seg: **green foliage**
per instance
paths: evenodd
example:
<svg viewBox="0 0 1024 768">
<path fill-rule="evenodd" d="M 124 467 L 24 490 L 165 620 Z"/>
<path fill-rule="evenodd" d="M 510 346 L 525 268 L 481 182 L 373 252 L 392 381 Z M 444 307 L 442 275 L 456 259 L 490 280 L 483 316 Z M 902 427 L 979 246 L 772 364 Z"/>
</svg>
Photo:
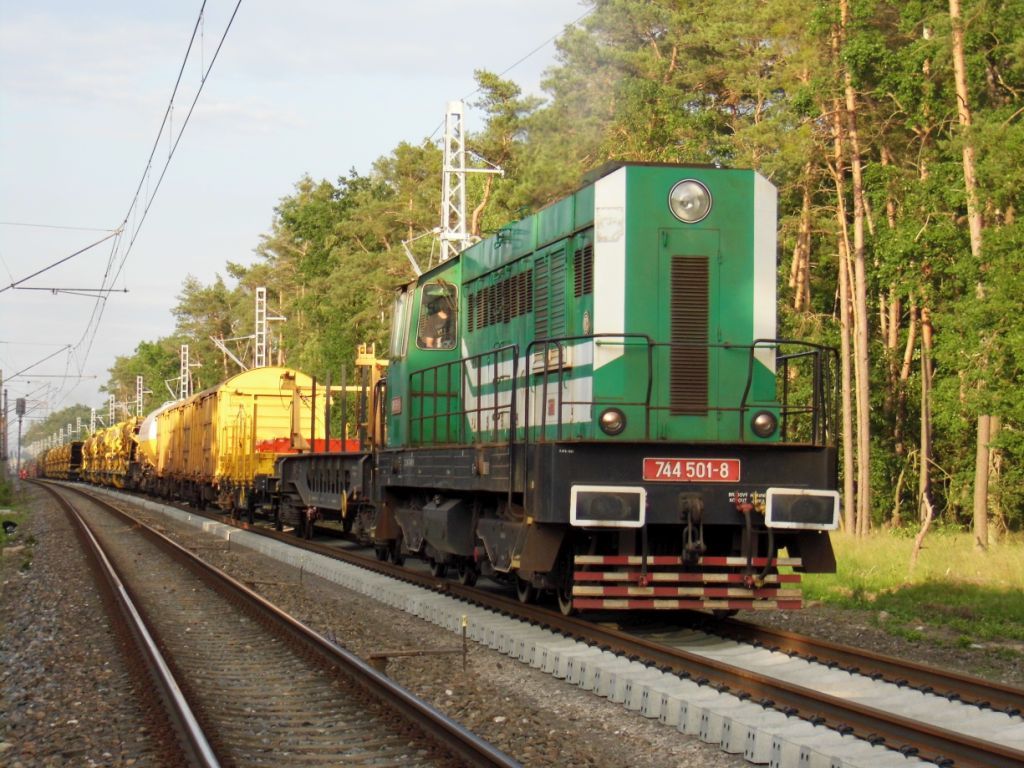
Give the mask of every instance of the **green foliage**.
<svg viewBox="0 0 1024 768">
<path fill-rule="evenodd" d="M 114 396 L 117 402 L 128 403 L 134 401 L 136 394 L 136 376 L 143 376 L 143 411 L 147 413 L 163 402 L 176 396 L 180 368 L 179 355 L 181 343 L 191 342 L 191 337 L 166 337 L 152 342 L 146 341 L 140 342 L 131 356 L 117 356 L 113 367 L 109 370 L 110 378 L 103 390 Z"/>
<path fill-rule="evenodd" d="M 62 429 L 67 434 L 68 425 L 72 425 L 72 431 L 77 427 L 78 419 L 82 421 L 83 432 L 87 431 L 91 415 L 91 408 L 81 404 L 76 404 L 52 413 L 48 416 L 31 424 L 22 434 L 22 446 L 26 447 L 40 440 L 44 440 L 59 433 Z M 12 455 L 14 454 L 14 446 L 12 445 Z"/>
<path fill-rule="evenodd" d="M 848 70 L 857 104 L 856 122 L 870 218 L 866 245 L 874 513 L 879 524 L 900 504 L 904 518 L 916 516 L 917 435 L 920 431 L 920 334 L 910 337 L 910 306 L 929 309 L 935 333 L 933 395 L 933 499 L 950 525 L 969 524 L 976 417 L 982 411 L 1001 418 L 999 476 L 992 505 L 1001 529 L 1024 527 L 1024 399 L 1021 378 L 1024 325 L 1018 308 L 1024 279 L 1018 265 L 1024 239 L 1016 218 L 1024 202 L 1024 4 L 1007 0 L 964 2 L 968 84 L 974 124 L 968 133 L 958 127 L 949 12 L 946 0 L 851 0 L 849 25 L 840 31 L 839 4 L 820 0 L 742 0 L 728 4 L 699 0 L 684 5 L 668 0 L 587 0 L 593 11 L 556 40 L 557 62 L 545 75 L 546 100 L 524 96 L 518 84 L 482 69 L 475 72 L 484 124 L 466 136 L 471 153 L 505 169 L 505 176 L 474 175 L 467 184 L 473 233 L 483 235 L 578 188 L 584 174 L 610 160 L 715 163 L 756 168 L 779 188 L 781 334 L 838 345 L 839 240 L 851 237 L 852 183 L 848 156 L 836 165 L 834 117 L 846 98 L 844 72 Z M 209 340 L 217 337 L 248 365 L 252 358 L 253 296 L 258 285 L 268 289 L 270 314 L 288 318 L 272 325 L 271 362 L 284 361 L 321 378 L 351 365 L 358 343 L 373 342 L 383 351 L 394 287 L 412 278 L 403 241 L 423 267 L 437 262 L 437 241 L 426 234 L 438 225 L 441 149 L 410 136 L 361 175 L 353 171 L 333 182 L 304 177 L 280 201 L 252 265 L 229 264 L 210 286 L 189 278 L 180 292 L 174 336 L 141 344 L 113 367 L 107 390 L 121 400 L 133 397 L 135 375 L 143 374 L 154 405 L 165 396 L 164 380 L 178 378 L 178 346 L 188 342 L 198 383 L 208 387 L 234 372 L 236 365 Z M 982 259 L 971 257 L 963 165 L 964 141 L 976 148 L 979 194 L 986 225 Z M 797 240 L 810 246 L 810 305 L 793 311 L 788 280 Z M 899 303 L 894 341 L 881 338 L 882 297 Z M 909 343 L 909 374 L 898 376 Z M 811 207 L 804 218 L 805 190 Z"/>
<path fill-rule="evenodd" d="M 14 502 L 14 487 L 10 480 L 4 476 L 0 476 L 0 507 L 10 507 Z M 14 519 L 14 518 L 5 513 L 3 520 Z M 5 537 L 1 527 L 0 529 L 0 537 Z"/>
</svg>

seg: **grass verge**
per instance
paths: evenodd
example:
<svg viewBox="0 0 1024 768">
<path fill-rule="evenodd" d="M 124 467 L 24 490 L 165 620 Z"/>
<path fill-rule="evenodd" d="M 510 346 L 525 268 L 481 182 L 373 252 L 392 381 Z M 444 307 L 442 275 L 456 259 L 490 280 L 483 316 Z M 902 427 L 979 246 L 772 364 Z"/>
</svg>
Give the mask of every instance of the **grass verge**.
<svg viewBox="0 0 1024 768">
<path fill-rule="evenodd" d="M 805 600 L 816 600 L 840 608 L 853 608 L 873 611 L 879 624 L 892 633 L 916 640 L 929 628 L 940 628 L 950 643 L 967 646 L 977 643 L 1006 643 L 1010 649 L 1024 652 L 1024 539 L 1012 537 L 992 546 L 987 552 L 975 551 L 971 535 L 960 532 L 931 531 L 914 569 L 910 567 L 913 539 L 882 531 L 862 540 L 841 534 L 833 537 L 838 566 L 837 574 L 807 574 L 803 580 Z"/>
</svg>

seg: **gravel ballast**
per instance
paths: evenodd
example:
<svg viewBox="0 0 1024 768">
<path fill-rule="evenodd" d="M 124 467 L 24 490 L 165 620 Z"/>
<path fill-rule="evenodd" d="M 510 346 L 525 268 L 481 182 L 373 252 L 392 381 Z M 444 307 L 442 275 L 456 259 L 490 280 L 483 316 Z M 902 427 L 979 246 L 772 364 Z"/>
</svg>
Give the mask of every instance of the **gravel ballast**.
<svg viewBox="0 0 1024 768">
<path fill-rule="evenodd" d="M 131 707 L 132 676 L 118 668 L 119 652 L 102 616 L 102 608 L 69 523 L 40 489 L 28 489 L 32 513 L 17 534 L 23 550 L 1 560 L 0 653 L 5 661 L 0 676 L 4 726 L 0 734 L 0 764 L 21 767 L 51 765 L 157 765 L 144 748 L 145 718 Z M 750 764 L 710 746 L 470 642 L 464 671 L 462 654 L 391 658 L 387 674 L 523 763 L 532 766 L 737 766 Z M 417 618 L 391 610 L 377 602 L 245 550 L 213 546 L 205 540 L 200 554 L 312 626 L 364 658 L 382 651 L 453 648 L 457 637 Z M 871 624 L 871 618 L 814 607 L 798 613 L 755 617 L 770 624 L 843 642 L 856 642 L 878 651 L 979 674 L 994 665 L 988 649 L 951 649 L 892 638 Z M 199 540 L 194 530 L 172 526 L 161 517 L 160 527 L 187 546 Z M 1020 683 L 1020 660 L 1010 666 L 1003 653 L 995 678 Z"/>
</svg>

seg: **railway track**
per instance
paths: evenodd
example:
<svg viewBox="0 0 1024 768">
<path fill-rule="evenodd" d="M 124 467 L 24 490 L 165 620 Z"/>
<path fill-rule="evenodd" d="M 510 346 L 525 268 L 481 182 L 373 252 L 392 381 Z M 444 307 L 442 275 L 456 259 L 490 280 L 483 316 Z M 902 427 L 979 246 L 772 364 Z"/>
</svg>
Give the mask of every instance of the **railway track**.
<svg viewBox="0 0 1024 768">
<path fill-rule="evenodd" d="M 436 593 L 436 606 L 415 609 L 437 623 L 453 625 L 461 611 L 468 616 L 471 634 L 478 640 L 668 724 L 708 740 L 720 739 L 736 752 L 736 738 L 722 735 L 726 722 L 748 727 L 749 759 L 759 762 L 764 755 L 785 756 L 795 743 L 802 761 L 813 752 L 823 725 L 842 735 L 841 749 L 856 752 L 859 745 L 882 745 L 895 760 L 916 756 L 945 766 L 1016 766 L 1024 764 L 1024 724 L 1019 715 L 1024 691 L 797 635 L 756 628 L 737 622 L 725 622 L 700 630 L 676 627 L 619 627 L 560 616 L 558 612 L 429 575 L 413 573 L 337 547 L 301 541 L 269 530 L 260 534 L 403 581 Z M 764 726 L 769 734 L 795 733 L 794 741 L 776 738 L 767 752 L 751 734 Z M 459 599 L 479 606 L 468 611 Z M 454 607 L 439 605 L 450 600 Z"/>
<path fill-rule="evenodd" d="M 714 635 L 793 656 L 850 672 L 884 680 L 903 688 L 913 689 L 1014 716 L 1024 714 L 1024 689 L 888 656 L 806 635 L 735 620 L 724 620 L 707 625 L 707 630 Z"/>
<path fill-rule="evenodd" d="M 100 560 L 106 562 L 113 591 L 131 601 L 120 610 L 140 617 L 134 632 L 147 652 L 146 666 L 155 671 L 162 699 L 169 705 L 171 727 L 178 733 L 185 762 L 196 765 L 282 765 L 349 764 L 404 766 L 514 766 L 516 762 L 419 700 L 351 654 L 317 635 L 243 586 L 109 504 L 79 490 L 46 486 L 84 529 Z"/>
</svg>

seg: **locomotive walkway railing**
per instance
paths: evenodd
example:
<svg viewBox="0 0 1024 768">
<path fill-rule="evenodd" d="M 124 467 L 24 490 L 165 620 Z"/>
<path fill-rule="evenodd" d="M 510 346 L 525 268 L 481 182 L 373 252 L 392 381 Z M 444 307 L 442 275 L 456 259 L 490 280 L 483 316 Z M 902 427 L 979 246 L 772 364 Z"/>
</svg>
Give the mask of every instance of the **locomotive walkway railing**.
<svg viewBox="0 0 1024 768">
<path fill-rule="evenodd" d="M 672 376 L 671 355 L 683 351 L 690 359 L 695 349 L 710 354 L 737 354 L 746 356 L 746 378 L 741 387 L 729 382 L 736 394 L 727 402 L 716 402 L 713 391 L 704 407 L 681 415 L 735 414 L 735 434 L 719 433 L 718 440 L 745 440 L 748 416 L 758 409 L 768 408 L 778 412 L 780 442 L 822 446 L 835 444 L 838 419 L 838 355 L 833 348 L 787 339 L 760 339 L 749 345 L 658 342 L 643 334 L 599 334 L 534 340 L 520 358 L 518 345 L 509 345 L 412 372 L 409 376 L 410 407 L 409 442 L 413 445 L 507 444 L 511 455 L 514 445 L 572 439 L 565 413 L 581 408 L 589 414 L 585 422 L 591 423 L 599 409 L 612 406 L 642 413 L 643 440 L 652 440 L 653 426 L 665 416 L 679 416 L 681 410 L 669 402 L 670 383 L 662 380 Z M 580 369 L 593 365 L 593 356 L 599 347 L 620 347 L 632 353 L 627 381 L 615 397 L 575 399 L 570 385 L 581 378 Z M 770 394 L 761 391 L 755 399 L 756 359 L 773 354 L 776 370 Z M 578 352 L 586 344 L 593 345 L 588 356 Z"/>
</svg>

